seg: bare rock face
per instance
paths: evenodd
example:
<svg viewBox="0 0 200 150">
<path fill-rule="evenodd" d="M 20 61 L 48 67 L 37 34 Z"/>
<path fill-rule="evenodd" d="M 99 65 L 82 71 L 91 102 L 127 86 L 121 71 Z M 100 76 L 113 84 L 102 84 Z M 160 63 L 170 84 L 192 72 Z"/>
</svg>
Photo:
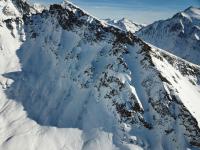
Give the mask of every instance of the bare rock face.
<svg viewBox="0 0 200 150">
<path fill-rule="evenodd" d="M 200 120 L 199 105 L 200 91 L 199 84 L 200 70 L 199 66 L 189 63 L 184 60 L 146 43 L 131 33 L 123 31 L 112 26 L 107 25 L 101 21 L 92 17 L 73 4 L 67 2 L 51 5 L 48 9 L 38 10 L 24 1 L 12 1 L 20 15 L 15 17 L 9 15 L 1 22 L 0 31 L 0 92 L 1 96 L 0 103 L 0 127 L 1 131 L 0 144 L 0 149 L 10 150 L 16 148 L 21 150 L 34 149 L 73 149 L 78 150 L 109 149 L 188 149 L 199 149 L 200 133 L 199 124 Z M 178 24 L 173 30 L 179 30 Z"/>
</svg>

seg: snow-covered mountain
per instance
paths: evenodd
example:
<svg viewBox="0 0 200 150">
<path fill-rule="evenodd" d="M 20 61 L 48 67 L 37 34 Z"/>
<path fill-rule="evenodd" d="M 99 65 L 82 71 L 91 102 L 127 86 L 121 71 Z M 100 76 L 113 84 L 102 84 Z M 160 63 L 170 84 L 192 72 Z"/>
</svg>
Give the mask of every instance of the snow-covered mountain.
<svg viewBox="0 0 200 150">
<path fill-rule="evenodd" d="M 200 102 L 200 67 L 190 63 L 167 52 L 147 44 L 132 34 L 106 24 L 91 16 L 69 2 L 61 4 L 55 4 L 42 10 L 28 4 L 24 0 L 1 1 L 0 42 L 0 149 L 5 150 L 90 150 L 119 150 L 151 149 L 155 150 L 188 149 L 200 149 L 200 114 L 199 110 Z"/>
<path fill-rule="evenodd" d="M 114 26 L 121 29 L 125 31 L 128 31 L 134 33 L 139 30 L 143 27 L 145 26 L 141 24 L 137 24 L 130 20 L 125 18 L 123 18 L 119 20 L 107 19 L 102 20 L 104 21 L 110 25 Z"/>
<path fill-rule="evenodd" d="M 167 20 L 159 21 L 156 22 L 143 28 L 139 31 L 137 33 L 138 36 L 148 42 L 156 46 L 166 50 L 178 56 L 196 64 L 200 65 L 200 10 L 199 8 L 189 7 L 189 8 L 182 12 L 178 13 L 171 18 Z"/>
</svg>

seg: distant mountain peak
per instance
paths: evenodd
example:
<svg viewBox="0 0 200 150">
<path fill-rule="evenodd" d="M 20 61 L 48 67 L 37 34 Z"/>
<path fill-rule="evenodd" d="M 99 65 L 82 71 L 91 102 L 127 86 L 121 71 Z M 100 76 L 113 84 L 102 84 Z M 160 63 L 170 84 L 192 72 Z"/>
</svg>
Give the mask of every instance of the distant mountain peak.
<svg viewBox="0 0 200 150">
<path fill-rule="evenodd" d="M 104 19 L 104 21 L 105 21 L 109 24 L 116 27 L 121 29 L 125 31 L 128 31 L 134 33 L 139 30 L 143 27 L 145 26 L 140 24 L 135 23 L 132 21 L 126 18 L 123 18 L 119 20 L 111 19 Z"/>
<path fill-rule="evenodd" d="M 171 18 L 166 20 L 158 21 L 152 24 L 141 29 L 137 34 L 140 37 L 146 41 L 156 46 L 166 50 L 196 64 L 200 64 L 200 50 L 199 52 L 200 46 L 199 40 L 200 34 L 200 8 L 190 7 L 185 10 L 176 14 Z"/>
<path fill-rule="evenodd" d="M 190 14 L 194 14 L 199 16 L 200 14 L 200 8 L 194 7 L 192 6 L 184 10 L 185 13 Z"/>
</svg>

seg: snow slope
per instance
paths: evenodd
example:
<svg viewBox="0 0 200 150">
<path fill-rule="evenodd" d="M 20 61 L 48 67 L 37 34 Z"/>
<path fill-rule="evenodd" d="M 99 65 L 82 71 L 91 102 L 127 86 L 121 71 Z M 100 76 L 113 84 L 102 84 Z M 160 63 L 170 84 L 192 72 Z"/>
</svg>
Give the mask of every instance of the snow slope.
<svg viewBox="0 0 200 150">
<path fill-rule="evenodd" d="M 123 18 L 119 20 L 106 19 L 102 20 L 104 21 L 110 25 L 114 26 L 121 29 L 125 31 L 128 31 L 134 33 L 144 27 L 144 25 L 134 23 L 134 22 L 125 18 Z"/>
<path fill-rule="evenodd" d="M 2 6 L 14 4 L 14 9 L 18 11 L 18 16 L 8 15 L 1 21 L 0 32 L 0 135 L 0 149 L 7 150 L 19 149 L 24 150 L 61 150 L 65 149 L 75 150 L 114 149 L 132 150 L 139 149 L 170 149 L 198 149 L 200 145 L 200 112 L 198 111 L 200 94 L 200 68 L 151 45 L 144 42 L 129 32 L 125 32 L 113 26 L 109 26 L 94 18 L 69 2 L 65 2 L 61 5 L 55 4 L 46 9 L 41 10 L 29 5 L 25 1 L 17 0 L 12 2 L 8 0 Z"/>
<path fill-rule="evenodd" d="M 167 20 L 158 21 L 141 29 L 141 30 L 136 33 L 139 37 L 148 42 L 156 46 L 166 50 L 174 54 L 191 62 L 199 65 L 200 63 L 200 31 L 200 10 L 199 8 L 189 7 L 189 8 L 182 12 L 178 13 L 171 18 Z"/>
</svg>

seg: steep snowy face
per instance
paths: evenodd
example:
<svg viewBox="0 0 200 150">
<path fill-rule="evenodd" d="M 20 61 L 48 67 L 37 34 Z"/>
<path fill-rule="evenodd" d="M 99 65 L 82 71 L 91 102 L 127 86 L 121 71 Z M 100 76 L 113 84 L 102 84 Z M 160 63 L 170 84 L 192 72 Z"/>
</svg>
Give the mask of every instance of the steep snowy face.
<svg viewBox="0 0 200 150">
<path fill-rule="evenodd" d="M 156 22 L 150 25 L 145 27 L 139 31 L 137 33 L 138 36 L 147 42 L 148 42 L 156 46 L 166 50 L 174 54 L 191 62 L 199 65 L 200 63 L 200 13 L 200 9 L 198 8 L 190 7 L 184 11 L 177 14 L 171 18 L 167 20 L 161 21 Z"/>
<path fill-rule="evenodd" d="M 198 8 L 192 7 L 190 7 L 184 11 L 183 14 L 192 20 L 194 23 L 195 24 L 199 26 L 200 22 L 199 24 L 200 16 L 200 9 Z"/>
<path fill-rule="evenodd" d="M 20 16 L 20 14 L 16 7 L 14 5 L 11 0 L 1 0 L 0 3 L 0 18 L 1 20 L 14 17 Z"/>
<path fill-rule="evenodd" d="M 200 68 L 153 46 L 147 44 L 129 32 L 128 33 L 112 26 L 109 26 L 94 18 L 70 3 L 56 4 L 41 12 L 28 10 L 33 7 L 22 1 L 14 1 L 15 6 L 23 16 L 1 21 L 0 31 L 0 44 L 1 48 L 0 55 L 0 70 L 0 126 L 1 130 L 0 143 L 0 149 L 10 150 L 15 149 L 25 150 L 30 149 L 53 149 L 71 149 L 75 150 L 112 149 L 181 149 L 189 148 L 194 149 L 200 147 L 200 114 L 199 110 L 200 84 Z"/>
<path fill-rule="evenodd" d="M 134 33 L 139 30 L 143 27 L 145 26 L 143 25 L 134 23 L 134 22 L 125 18 L 120 19 L 122 20 L 118 20 L 106 19 L 102 21 L 104 21 L 110 25 L 114 26 L 123 30 L 126 31 Z"/>
</svg>

